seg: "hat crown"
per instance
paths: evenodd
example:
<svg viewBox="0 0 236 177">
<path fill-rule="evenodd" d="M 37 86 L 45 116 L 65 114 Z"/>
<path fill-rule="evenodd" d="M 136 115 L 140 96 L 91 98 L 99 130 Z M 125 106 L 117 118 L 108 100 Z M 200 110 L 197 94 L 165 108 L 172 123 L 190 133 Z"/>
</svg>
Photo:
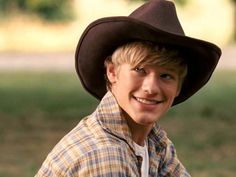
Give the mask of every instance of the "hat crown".
<svg viewBox="0 0 236 177">
<path fill-rule="evenodd" d="M 100 100 L 107 91 L 104 76 L 106 72 L 104 66 L 104 60 L 116 50 L 118 46 L 137 40 L 148 41 L 159 44 L 176 47 L 177 50 L 181 50 L 181 55 L 185 58 L 188 65 L 188 73 L 185 80 L 182 85 L 180 94 L 176 97 L 172 106 L 182 102 L 189 98 L 206 84 L 210 78 L 217 64 L 221 54 L 221 50 L 215 45 L 209 42 L 185 36 L 184 32 L 178 19 L 175 7 L 173 2 L 165 0 L 149 0 L 148 2 L 135 10 L 128 17 L 126 16 L 110 17 L 99 19 L 90 24 L 83 33 L 77 46 L 75 55 L 76 61 L 76 70 L 81 80 L 82 84 L 87 91 Z"/>
<path fill-rule="evenodd" d="M 178 19 L 174 3 L 170 1 L 162 0 L 150 0 L 150 1 L 141 6 L 131 13 L 129 16 L 130 17 L 137 19 L 151 25 L 152 26 L 161 30 L 171 33 L 183 36 L 185 35 L 181 25 Z"/>
</svg>

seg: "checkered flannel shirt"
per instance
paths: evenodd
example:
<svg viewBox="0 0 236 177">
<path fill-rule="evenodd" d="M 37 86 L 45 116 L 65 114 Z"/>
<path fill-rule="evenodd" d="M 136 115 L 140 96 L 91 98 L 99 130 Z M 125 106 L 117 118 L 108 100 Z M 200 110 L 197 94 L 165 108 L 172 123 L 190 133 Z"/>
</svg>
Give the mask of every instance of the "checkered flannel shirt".
<svg viewBox="0 0 236 177">
<path fill-rule="evenodd" d="M 56 145 L 46 159 L 36 175 L 36 177 L 63 177 L 67 176 L 92 177 L 139 177 L 141 173 L 140 173 L 142 158 L 135 156 L 134 147 L 131 134 L 127 124 L 113 95 L 109 91 L 104 97 L 97 108 L 94 113 L 86 117 L 68 134 Z M 172 143 L 167 137 L 165 132 L 157 125 L 156 125 L 149 134 L 148 138 L 149 164 L 149 176 L 158 177 L 188 177 L 190 176 L 177 158 L 175 149 Z"/>
</svg>

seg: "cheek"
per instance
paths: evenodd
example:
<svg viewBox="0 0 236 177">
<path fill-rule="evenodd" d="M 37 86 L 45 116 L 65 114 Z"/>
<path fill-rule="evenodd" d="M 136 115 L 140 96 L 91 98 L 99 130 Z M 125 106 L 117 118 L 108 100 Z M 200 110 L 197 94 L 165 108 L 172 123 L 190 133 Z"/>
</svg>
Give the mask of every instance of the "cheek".
<svg viewBox="0 0 236 177">
<path fill-rule="evenodd" d="M 177 95 L 178 97 L 179 89 L 178 85 L 169 85 L 171 86 L 167 86 L 163 88 L 163 89 L 166 94 L 166 96 L 170 97 L 168 98 L 173 98 L 174 99 Z"/>
<path fill-rule="evenodd" d="M 130 84 L 131 82 L 133 86 L 140 87 L 142 86 L 144 80 L 145 79 L 136 75 L 132 75 L 128 77 L 127 76 L 127 81 L 129 78 Z"/>
<path fill-rule="evenodd" d="M 125 88 L 126 87 L 127 87 L 131 89 L 132 88 L 138 87 L 139 83 L 140 83 L 138 78 L 134 77 L 131 75 L 124 75 L 122 81 L 121 82 Z"/>
</svg>

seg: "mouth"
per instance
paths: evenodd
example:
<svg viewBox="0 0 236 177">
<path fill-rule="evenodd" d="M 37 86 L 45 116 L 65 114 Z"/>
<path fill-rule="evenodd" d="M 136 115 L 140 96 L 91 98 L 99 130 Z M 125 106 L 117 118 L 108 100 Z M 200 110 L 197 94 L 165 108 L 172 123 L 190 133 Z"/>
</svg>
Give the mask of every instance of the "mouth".
<svg viewBox="0 0 236 177">
<path fill-rule="evenodd" d="M 139 102 L 143 104 L 150 105 L 155 105 L 160 103 L 163 101 L 160 101 L 152 99 L 142 98 L 133 96 L 134 99 Z"/>
</svg>

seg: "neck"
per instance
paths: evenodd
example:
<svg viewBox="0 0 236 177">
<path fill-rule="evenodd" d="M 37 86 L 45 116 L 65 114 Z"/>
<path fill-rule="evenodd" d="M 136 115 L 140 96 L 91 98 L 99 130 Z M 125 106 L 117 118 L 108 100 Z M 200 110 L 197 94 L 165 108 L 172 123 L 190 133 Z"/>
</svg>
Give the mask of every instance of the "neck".
<svg viewBox="0 0 236 177">
<path fill-rule="evenodd" d="M 144 146 L 145 145 L 145 141 L 148 135 L 150 131 L 149 130 L 147 134 L 147 132 L 144 132 L 142 135 L 141 132 L 133 131 L 131 129 L 132 137 L 133 141 L 137 144 L 141 146 Z"/>
<path fill-rule="evenodd" d="M 132 136 L 133 141 L 137 144 L 141 146 L 144 146 L 145 143 L 144 143 L 148 135 L 153 127 L 153 125 L 145 125 L 137 124 L 137 123 L 133 121 L 133 119 L 128 116 L 125 116 L 127 121 L 127 123 L 130 129 Z"/>
</svg>

